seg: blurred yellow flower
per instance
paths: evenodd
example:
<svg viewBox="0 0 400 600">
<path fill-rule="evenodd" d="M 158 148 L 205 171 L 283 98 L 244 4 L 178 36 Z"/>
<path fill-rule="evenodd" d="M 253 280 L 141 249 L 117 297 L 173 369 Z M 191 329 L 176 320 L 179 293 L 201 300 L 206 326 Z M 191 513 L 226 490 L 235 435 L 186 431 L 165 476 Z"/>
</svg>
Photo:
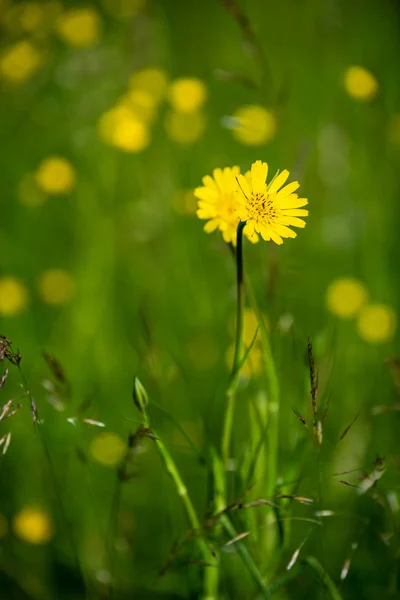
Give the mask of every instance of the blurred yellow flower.
<svg viewBox="0 0 400 600">
<path fill-rule="evenodd" d="M 23 40 L 8 48 L 4 51 L 0 57 L 0 76 L 15 85 L 22 84 L 33 76 L 40 66 L 42 62 L 42 55 L 32 43 L 26 40 Z"/>
<path fill-rule="evenodd" d="M 197 206 L 197 201 L 195 196 L 192 190 L 180 190 L 173 195 L 172 202 L 172 206 L 175 211 L 179 214 L 188 215 L 192 214 L 196 214 Z"/>
<path fill-rule="evenodd" d="M 263 368 L 263 355 L 262 350 L 259 344 L 255 343 L 250 351 L 246 361 L 241 368 L 240 375 L 249 378 L 256 377 L 262 372 Z M 235 343 L 232 343 L 229 347 L 226 354 L 226 364 L 229 369 L 231 369 L 235 351 Z"/>
<path fill-rule="evenodd" d="M 378 81 L 372 73 L 363 67 L 359 66 L 351 66 L 346 71 L 344 77 L 344 85 L 347 92 L 354 99 L 361 101 L 366 101 L 372 99 L 377 95 L 379 86 L 378 85 Z"/>
<path fill-rule="evenodd" d="M 141 120 L 148 122 L 153 121 L 156 114 L 157 106 L 157 99 L 149 91 L 138 89 L 132 89 L 124 96 L 122 104 L 126 106 L 131 112 Z"/>
<path fill-rule="evenodd" d="M 168 98 L 173 108 L 176 112 L 191 113 L 196 112 L 203 107 L 207 97 L 207 90 L 205 84 L 200 80 L 196 78 L 180 78 L 173 81 L 170 85 L 168 91 Z"/>
<path fill-rule="evenodd" d="M 123 105 L 119 105 L 103 114 L 98 123 L 98 132 L 100 137 L 107 143 L 125 152 L 134 153 L 144 150 L 150 143 L 150 134 L 147 125 L 135 115 L 130 109 Z"/>
<path fill-rule="evenodd" d="M 140 90 L 149 93 L 158 103 L 163 98 L 167 85 L 167 77 L 164 71 L 156 67 L 151 67 L 149 68 L 141 69 L 132 74 L 129 81 L 129 85 L 132 90 Z"/>
<path fill-rule="evenodd" d="M 70 274 L 66 271 L 62 269 L 51 269 L 42 273 L 38 281 L 38 287 L 39 293 L 43 301 L 52 305 L 61 305 L 69 302 L 73 297 L 75 290 L 75 283 Z"/>
<path fill-rule="evenodd" d="M 29 301 L 29 296 L 28 291 L 22 282 L 15 278 L 10 276 L 0 277 L 0 316 L 10 317 L 18 314 L 22 312 L 27 308 Z"/>
<path fill-rule="evenodd" d="M 308 204 L 308 199 L 300 198 L 294 193 L 299 187 L 299 182 L 293 182 L 282 188 L 289 176 L 289 171 L 285 170 L 275 176 L 268 186 L 266 182 L 268 171 L 268 163 L 257 161 L 251 165 L 251 170 L 244 176 L 240 174 L 237 177 L 237 185 L 236 198 L 238 203 L 236 213 L 242 221 L 246 222 L 245 230 L 250 237 L 257 231 L 267 242 L 271 240 L 279 245 L 283 243 L 283 238 L 295 238 L 297 234 L 289 226 L 304 228 L 307 223 L 298 217 L 308 216 L 308 210 L 300 208 Z"/>
<path fill-rule="evenodd" d="M 203 229 L 208 233 L 218 229 L 222 233 L 224 241 L 236 245 L 236 237 L 239 218 L 236 212 L 236 204 L 235 191 L 237 187 L 236 180 L 240 173 L 239 167 L 235 166 L 222 169 L 215 169 L 212 177 L 208 175 L 203 178 L 203 186 L 195 189 L 194 194 L 198 200 L 198 207 L 197 214 L 198 218 L 208 220 Z M 246 224 L 244 232 L 248 239 L 254 243 L 258 241 L 258 236 L 253 232 L 249 233 L 249 229 Z"/>
<path fill-rule="evenodd" d="M 8 530 L 8 524 L 7 520 L 4 515 L 0 513 L 0 540 L 6 537 Z"/>
<path fill-rule="evenodd" d="M 396 314 L 392 308 L 383 304 L 370 304 L 363 307 L 358 315 L 357 324 L 357 329 L 360 336 L 363 340 L 372 344 L 377 343 L 382 343 L 390 341 L 393 337 L 397 327 L 397 318 Z"/>
<path fill-rule="evenodd" d="M 25 206 L 32 207 L 39 206 L 45 203 L 47 197 L 45 193 L 39 187 L 36 181 L 35 173 L 27 173 L 22 179 L 18 185 L 17 191 L 17 195 L 20 202 L 22 204 Z"/>
<path fill-rule="evenodd" d="M 356 279 L 352 278 L 341 278 L 333 281 L 328 287 L 326 295 L 326 303 L 329 311 L 335 315 L 345 319 L 354 317 L 360 310 L 367 300 L 368 295 L 367 290 L 364 284 Z"/>
<path fill-rule="evenodd" d="M 258 319 L 256 314 L 253 309 L 246 307 L 243 312 L 243 340 L 245 347 L 249 347 L 253 340 L 253 339 L 258 327 L 257 339 L 257 343 L 260 339 L 260 331 Z M 236 330 L 236 315 L 233 315 L 230 321 L 228 331 L 234 338 Z M 268 332 L 270 328 L 268 319 L 263 314 L 262 316 L 263 322 Z"/>
<path fill-rule="evenodd" d="M 23 2 L 20 7 L 20 16 L 19 18 L 22 29 L 27 32 L 32 32 L 39 28 L 42 24 L 44 20 L 44 6 L 39 4 L 39 2 Z"/>
<path fill-rule="evenodd" d="M 57 24 L 57 31 L 62 40 L 67 44 L 73 47 L 79 48 L 88 47 L 96 43 L 99 39 L 101 35 L 101 21 L 99 15 L 95 9 L 91 7 L 66 10 L 59 18 Z"/>
<path fill-rule="evenodd" d="M 76 181 L 76 176 L 75 171 L 71 163 L 64 158 L 57 156 L 50 156 L 41 162 L 36 172 L 35 177 L 37 185 L 46 193 L 55 195 L 69 192 L 74 188 Z"/>
<path fill-rule="evenodd" d="M 103 465 L 112 467 L 117 465 L 123 458 L 127 450 L 127 445 L 118 435 L 110 432 L 103 432 L 92 440 L 90 447 L 90 454 L 94 460 L 102 464 Z"/>
<path fill-rule="evenodd" d="M 110 14 L 116 18 L 123 19 L 129 19 L 133 17 L 144 8 L 147 0 L 103 0 L 104 7 Z"/>
<path fill-rule="evenodd" d="M 263 107 L 258 105 L 248 105 L 237 109 L 233 116 L 235 124 L 232 128 L 233 136 L 240 142 L 246 145 L 252 146 L 263 145 L 270 141 L 275 135 L 277 126 L 275 116 Z"/>
<path fill-rule="evenodd" d="M 199 140 L 204 134 L 206 126 L 206 121 L 205 116 L 201 113 L 186 114 L 186 113 L 170 111 L 166 116 L 165 121 L 165 128 L 168 135 L 173 141 L 183 145 L 189 145 Z"/>
<path fill-rule="evenodd" d="M 54 527 L 51 519 L 46 512 L 39 508 L 31 507 L 25 507 L 14 517 L 13 526 L 16 535 L 30 544 L 39 545 L 45 544 L 51 540 L 54 534 Z"/>
</svg>

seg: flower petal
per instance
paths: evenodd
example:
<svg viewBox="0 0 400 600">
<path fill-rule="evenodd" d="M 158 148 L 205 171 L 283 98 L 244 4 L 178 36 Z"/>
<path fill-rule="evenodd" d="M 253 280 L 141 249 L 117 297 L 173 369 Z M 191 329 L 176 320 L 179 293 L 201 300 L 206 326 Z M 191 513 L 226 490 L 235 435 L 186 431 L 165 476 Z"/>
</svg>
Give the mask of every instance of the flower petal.
<svg viewBox="0 0 400 600">
<path fill-rule="evenodd" d="M 252 164 L 251 169 L 252 187 L 253 193 L 257 194 L 265 192 L 266 188 L 266 181 L 268 173 L 268 164 L 259 160 Z"/>
<path fill-rule="evenodd" d="M 273 193 L 278 191 L 287 180 L 290 174 L 291 173 L 287 170 L 283 170 L 279 175 L 277 175 L 268 187 L 268 189 L 269 193 Z"/>
<path fill-rule="evenodd" d="M 217 192 L 207 187 L 199 187 L 194 190 L 194 193 L 195 197 L 201 200 L 205 200 L 210 202 L 214 202 L 217 200 L 218 196 Z"/>
<path fill-rule="evenodd" d="M 218 191 L 217 186 L 215 182 L 211 176 L 207 175 L 202 178 L 204 186 L 216 192 Z"/>
<path fill-rule="evenodd" d="M 217 228 L 219 224 L 219 220 L 217 219 L 210 219 L 204 226 L 204 231 L 208 233 L 214 232 L 213 231 Z"/>
<path fill-rule="evenodd" d="M 278 245 L 284 244 L 282 239 L 278 234 L 271 230 L 270 235 L 271 239 Z"/>
<path fill-rule="evenodd" d="M 246 236 L 248 237 L 253 235 L 255 231 L 255 224 L 253 220 L 249 220 L 246 224 L 243 231 Z"/>
<path fill-rule="evenodd" d="M 237 188 L 239 192 L 237 196 L 238 201 L 242 203 L 246 202 L 246 200 L 250 199 L 251 194 L 251 190 L 245 177 L 244 176 L 239 174 L 237 177 L 237 183 L 238 187 Z"/>
<path fill-rule="evenodd" d="M 286 225 L 294 226 L 296 227 L 303 228 L 306 226 L 306 222 L 303 220 L 295 217 L 291 217 L 289 216 L 287 217 L 282 217 L 278 220 L 282 223 Z"/>
<path fill-rule="evenodd" d="M 308 216 L 309 215 L 309 211 L 304 209 L 283 209 L 281 214 L 285 217 L 291 216 L 292 217 Z"/>
<path fill-rule="evenodd" d="M 280 190 L 277 194 L 277 198 L 282 198 L 287 196 L 297 190 L 300 186 L 300 184 L 296 181 L 292 182 Z"/>
<path fill-rule="evenodd" d="M 299 208 L 308 204 L 308 200 L 304 198 L 298 198 L 298 194 L 292 194 L 288 196 L 281 199 L 279 193 L 276 200 L 279 207 L 283 209 L 292 209 Z"/>
<path fill-rule="evenodd" d="M 279 222 L 274 225 L 275 232 L 284 238 L 295 238 L 298 234 L 292 230 Z"/>
</svg>

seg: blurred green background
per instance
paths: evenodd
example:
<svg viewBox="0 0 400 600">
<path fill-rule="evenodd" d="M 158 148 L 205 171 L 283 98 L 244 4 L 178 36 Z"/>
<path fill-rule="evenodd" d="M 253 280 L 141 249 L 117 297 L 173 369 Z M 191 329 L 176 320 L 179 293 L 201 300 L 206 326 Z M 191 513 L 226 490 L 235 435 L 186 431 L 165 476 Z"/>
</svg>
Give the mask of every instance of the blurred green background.
<svg viewBox="0 0 400 600">
<path fill-rule="evenodd" d="M 287 168 L 309 201 L 307 227 L 279 248 L 272 243 L 245 244 L 245 270 L 267 323 L 281 391 L 277 493 L 296 494 L 314 501 L 284 503 L 285 546 L 268 554 L 259 550 L 272 525 L 263 519 L 264 506 L 233 515 L 237 531 L 252 530 L 245 542 L 260 569 L 275 583 L 288 576 L 272 595 L 277 598 L 324 598 L 331 592 L 300 559 L 304 553 L 316 555 L 343 598 L 399 598 L 399 391 L 397 323 L 400 289 L 398 270 L 400 250 L 400 83 L 396 73 L 400 44 L 400 10 L 395 1 L 291 0 L 267 3 L 257 0 L 185 2 L 178 0 L 104 0 L 100 2 L 0 1 L 0 241 L 0 330 L 22 354 L 21 369 L 1 361 L 0 378 L 8 366 L 9 374 L 0 390 L 0 407 L 13 400 L 0 424 L 0 598 L 201 598 L 202 566 L 192 561 L 196 551 L 189 540 L 162 578 L 157 576 L 177 539 L 183 539 L 189 527 L 181 503 L 151 440 L 143 440 L 129 466 L 131 479 L 118 485 L 117 468 L 141 419 L 132 401 L 132 376 L 137 375 L 148 390 L 153 423 L 178 465 L 202 521 L 211 499 L 210 468 L 196 456 L 181 427 L 206 458 L 212 444 L 219 448 L 235 316 L 235 268 L 232 253 L 218 232 L 204 234 L 192 190 L 215 168 L 238 164 L 244 172 L 256 159 L 270 163 L 270 173 Z M 245 457 L 253 432 L 249 404 L 267 404 L 262 349 L 256 341 L 241 377 L 234 428 L 235 457 Z M 220 598 L 257 598 L 257 592 L 234 547 L 221 538 Z M 312 421 L 307 352 L 308 336 L 313 340 L 321 410 L 330 400 L 320 450 L 293 411 Z M 30 397 L 37 405 L 41 434 L 33 427 Z M 252 337 L 255 326 L 249 300 L 247 339 Z M 246 490 L 239 483 L 231 492 L 231 502 Z M 291 556 L 301 546 L 298 562 L 287 571 Z M 257 495 L 262 497 L 263 477 L 256 480 Z"/>
</svg>

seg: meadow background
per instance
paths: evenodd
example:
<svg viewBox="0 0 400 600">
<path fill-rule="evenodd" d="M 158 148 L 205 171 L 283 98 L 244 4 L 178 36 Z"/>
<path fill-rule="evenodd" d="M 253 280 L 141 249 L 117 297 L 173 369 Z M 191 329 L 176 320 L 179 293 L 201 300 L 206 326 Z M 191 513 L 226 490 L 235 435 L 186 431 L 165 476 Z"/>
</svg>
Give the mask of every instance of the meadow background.
<svg viewBox="0 0 400 600">
<path fill-rule="evenodd" d="M 398 339 L 400 228 L 400 83 L 397 73 L 400 50 L 400 10 L 395 1 L 293 0 L 266 3 L 258 0 L 184 2 L 179 0 L 104 0 L 100 2 L 0 1 L 0 241 L 0 330 L 22 357 L 19 367 L 1 360 L 0 416 L 0 599 L 141 598 L 201 598 L 204 570 L 192 538 L 171 554 L 175 541 L 184 539 L 190 527 L 178 495 L 151 438 L 136 443 L 126 464 L 129 476 L 120 480 L 129 437 L 140 426 L 140 415 L 131 397 L 134 375 L 146 387 L 153 424 L 177 465 L 202 522 L 210 515 L 213 490 L 209 449 L 219 448 L 235 323 L 235 269 L 232 251 L 217 231 L 207 236 L 198 218 L 193 190 L 215 168 L 238 164 L 244 171 L 256 160 L 268 161 L 271 171 L 289 169 L 309 201 L 307 227 L 280 247 L 272 243 L 244 244 L 245 271 L 266 324 L 279 382 L 279 412 L 270 404 L 267 359 L 258 338 L 241 373 L 235 418 L 232 474 L 257 456 L 255 472 L 247 480 L 233 479 L 228 502 L 265 498 L 279 505 L 281 518 L 268 505 L 233 511 L 230 518 L 237 532 L 251 532 L 243 541 L 276 598 L 399 598 L 400 523 L 398 434 L 400 422 Z M 226 532 L 209 532 L 219 552 L 219 598 L 258 598 L 258 589 Z M 259 415 L 266 414 L 264 440 L 274 415 L 279 413 L 279 437 L 276 441 L 276 474 L 271 495 L 268 440 L 255 455 Z M 319 441 L 313 433 L 307 344 L 310 337 L 318 378 Z M 248 296 L 245 329 L 246 345 L 253 337 L 257 322 Z M 281 539 L 271 533 L 279 523 Z"/>
</svg>

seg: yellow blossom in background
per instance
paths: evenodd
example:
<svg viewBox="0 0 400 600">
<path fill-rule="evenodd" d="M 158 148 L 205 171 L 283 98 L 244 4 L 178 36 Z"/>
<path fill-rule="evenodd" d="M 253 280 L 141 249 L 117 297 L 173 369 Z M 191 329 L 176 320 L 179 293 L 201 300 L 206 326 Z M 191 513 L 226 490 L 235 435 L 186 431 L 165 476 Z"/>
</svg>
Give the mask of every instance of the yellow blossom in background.
<svg viewBox="0 0 400 600">
<path fill-rule="evenodd" d="M 246 307 L 243 312 L 243 338 L 244 346 L 249 347 L 253 340 L 253 339 L 258 327 L 257 341 L 261 340 L 260 339 L 260 330 L 258 318 L 256 314 L 253 309 Z M 236 336 L 235 335 L 236 329 L 236 314 L 230 319 L 228 330 L 232 337 Z M 268 332 L 270 328 L 269 322 L 266 316 L 262 315 L 263 322 Z"/>
<path fill-rule="evenodd" d="M 167 77 L 165 73 L 162 69 L 155 67 L 149 67 L 137 71 L 131 75 L 129 82 L 130 89 L 135 90 L 140 90 L 148 93 L 153 97 L 156 102 L 160 102 L 164 96 L 167 86 Z"/>
<path fill-rule="evenodd" d="M 149 91 L 132 89 L 124 96 L 122 104 L 126 106 L 135 115 L 141 120 L 148 122 L 154 121 L 157 109 L 157 99 Z"/>
<path fill-rule="evenodd" d="M 194 194 L 198 200 L 198 207 L 197 214 L 198 218 L 208 220 L 203 229 L 208 233 L 218 229 L 222 233 L 224 241 L 236 245 L 237 227 L 239 222 L 239 218 L 236 212 L 237 203 L 235 193 L 237 186 L 236 180 L 240 173 L 239 167 L 235 166 L 222 169 L 214 169 L 212 177 L 208 175 L 203 178 L 203 186 L 195 189 Z M 249 233 L 249 229 L 246 225 L 244 232 L 250 241 L 254 242 L 258 241 L 258 236 L 254 234 L 254 231 Z"/>
<path fill-rule="evenodd" d="M 35 207 L 44 204 L 47 198 L 46 194 L 39 187 L 36 181 L 35 173 L 27 173 L 22 179 L 18 185 L 17 191 L 17 195 L 19 200 L 22 205 L 29 207 Z"/>
<path fill-rule="evenodd" d="M 7 520 L 4 515 L 0 513 L 0 540 L 5 538 L 7 534 L 8 530 L 8 524 Z"/>
<path fill-rule="evenodd" d="M 29 41 L 23 40 L 10 47 L 3 52 L 0 57 L 0 77 L 15 85 L 22 84 L 33 76 L 42 63 L 42 56 L 38 49 Z"/>
<path fill-rule="evenodd" d="M 171 105 L 175 111 L 186 113 L 194 113 L 203 107 L 207 97 L 207 90 L 205 84 L 200 80 L 196 78 L 180 78 L 173 81 L 170 85 L 168 91 L 168 98 Z"/>
<path fill-rule="evenodd" d="M 46 512 L 39 508 L 31 507 L 25 507 L 13 518 L 13 528 L 17 536 L 21 538 L 22 540 L 35 545 L 40 545 L 48 543 L 52 538 L 54 534 L 54 528 L 52 520 Z"/>
<path fill-rule="evenodd" d="M 149 130 L 146 124 L 141 120 L 128 108 L 124 105 L 119 105 L 102 115 L 98 124 L 98 132 L 103 141 L 119 149 L 129 153 L 136 153 L 142 151 L 149 145 L 151 140 Z"/>
<path fill-rule="evenodd" d="M 93 459 L 103 465 L 112 467 L 117 465 L 123 458 L 127 450 L 127 445 L 118 435 L 110 432 L 103 432 L 93 439 L 90 446 L 90 454 Z"/>
<path fill-rule="evenodd" d="M 358 280 L 353 278 L 341 278 L 332 282 L 327 289 L 326 298 L 326 302 L 328 310 L 335 315 L 345 319 L 354 317 L 360 310 L 367 300 L 368 296 L 367 290 L 364 284 Z"/>
<path fill-rule="evenodd" d="M 166 115 L 165 122 L 165 128 L 168 135 L 173 141 L 183 145 L 189 145 L 194 143 L 203 137 L 206 127 L 206 117 L 201 113 L 197 113 L 189 114 L 171 111 Z"/>
<path fill-rule="evenodd" d="M 263 145 L 270 141 L 275 135 L 277 127 L 276 120 L 273 114 L 262 106 L 256 105 L 250 105 L 239 108 L 233 115 L 235 125 L 232 128 L 233 136 L 240 142 L 246 145 L 252 146 Z"/>
<path fill-rule="evenodd" d="M 242 221 L 246 222 L 245 230 L 250 237 L 257 231 L 267 242 L 271 240 L 279 245 L 283 243 L 283 238 L 293 238 L 297 235 L 289 226 L 304 228 L 306 224 L 300 217 L 308 215 L 308 210 L 300 208 L 308 204 L 308 199 L 300 198 L 294 193 L 299 187 L 299 182 L 293 182 L 282 188 L 289 176 L 289 171 L 285 170 L 275 176 L 268 186 L 266 182 L 268 171 L 268 164 L 257 160 L 251 167 L 250 171 L 244 176 L 240 174 L 237 177 L 237 191 L 236 196 L 238 203 L 236 213 Z"/>
<path fill-rule="evenodd" d="M 147 0 L 103 0 L 103 4 L 106 11 L 114 17 L 121 19 L 129 19 L 133 17 L 141 11 L 145 6 Z"/>
<path fill-rule="evenodd" d="M 27 308 L 29 301 L 29 297 L 28 290 L 22 282 L 14 277 L 8 276 L 0 277 L 0 316 L 11 317 L 23 312 Z"/>
<path fill-rule="evenodd" d="M 196 214 L 197 206 L 197 201 L 195 196 L 192 190 L 182 190 L 175 193 L 172 199 L 172 206 L 175 211 L 179 214 L 187 215 Z"/>
<path fill-rule="evenodd" d="M 69 302 L 73 297 L 75 290 L 75 283 L 70 274 L 66 271 L 62 269 L 51 269 L 42 273 L 38 281 L 38 288 L 39 294 L 44 302 L 53 305 L 61 305 Z"/>
<path fill-rule="evenodd" d="M 76 176 L 74 168 L 69 161 L 59 156 L 51 156 L 41 162 L 36 172 L 35 177 L 37 185 L 46 193 L 55 195 L 69 192 L 74 188 L 76 181 Z"/>
<path fill-rule="evenodd" d="M 97 42 L 101 35 L 101 21 L 99 15 L 95 9 L 91 7 L 66 10 L 59 18 L 57 24 L 57 31 L 61 39 L 67 44 L 76 48 L 82 48 L 91 46 Z"/>
<path fill-rule="evenodd" d="M 383 304 L 370 304 L 363 307 L 360 312 L 357 319 L 357 329 L 360 336 L 363 340 L 372 344 L 377 343 L 382 343 L 390 341 L 393 337 L 397 327 L 397 318 L 396 314 L 392 308 Z"/>
<path fill-rule="evenodd" d="M 361 101 L 366 101 L 372 99 L 377 95 L 379 87 L 378 82 L 374 75 L 369 71 L 363 67 L 359 66 L 351 66 L 346 71 L 344 77 L 344 85 L 347 92 L 354 99 Z"/>
<path fill-rule="evenodd" d="M 249 378 L 255 377 L 261 373 L 263 369 L 263 355 L 262 350 L 259 344 L 255 343 L 252 348 L 247 358 L 240 371 L 240 375 Z M 235 349 L 235 343 L 232 343 L 229 347 L 226 353 L 226 366 L 231 370 L 234 357 Z"/>
<path fill-rule="evenodd" d="M 20 16 L 19 18 L 21 27 L 24 31 L 28 32 L 32 32 L 38 29 L 43 23 L 45 15 L 44 16 L 45 7 L 38 2 L 26 2 L 21 4 L 20 11 Z"/>
</svg>

